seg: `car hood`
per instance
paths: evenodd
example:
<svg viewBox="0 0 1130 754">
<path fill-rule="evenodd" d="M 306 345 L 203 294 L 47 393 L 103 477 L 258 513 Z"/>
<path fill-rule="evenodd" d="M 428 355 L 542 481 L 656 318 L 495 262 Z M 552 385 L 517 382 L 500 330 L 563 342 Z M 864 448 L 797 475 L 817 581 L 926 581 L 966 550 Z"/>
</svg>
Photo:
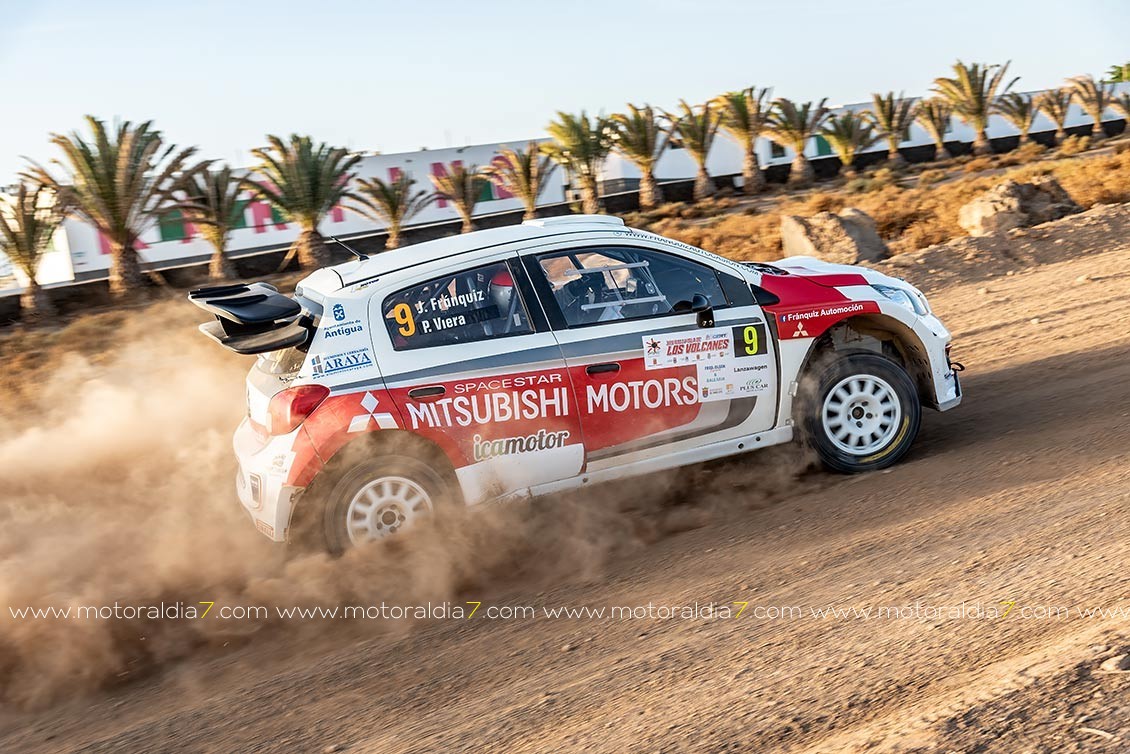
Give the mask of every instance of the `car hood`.
<svg viewBox="0 0 1130 754">
<path fill-rule="evenodd" d="M 861 266 L 831 263 L 814 257 L 796 256 L 774 261 L 772 265 L 786 271 L 790 274 L 807 278 L 818 284 L 833 287 L 840 287 L 848 285 L 896 284 L 899 280 L 875 270 Z"/>
</svg>

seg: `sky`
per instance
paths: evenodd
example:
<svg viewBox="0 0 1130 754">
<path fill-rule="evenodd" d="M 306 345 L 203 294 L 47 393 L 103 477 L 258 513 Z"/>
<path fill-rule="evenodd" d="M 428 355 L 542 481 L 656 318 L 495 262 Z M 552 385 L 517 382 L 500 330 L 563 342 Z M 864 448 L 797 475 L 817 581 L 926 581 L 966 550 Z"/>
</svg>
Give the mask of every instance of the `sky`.
<svg viewBox="0 0 1130 754">
<path fill-rule="evenodd" d="M 832 105 L 863 101 L 875 90 L 923 95 L 956 59 L 1010 64 L 1021 89 L 1044 89 L 1080 72 L 1098 74 L 1130 57 L 1130 4 L 1125 0 L 951 0 L 939 3 L 868 0 L 789 2 L 778 0 L 483 0 L 473 3 L 444 0 L 306 0 L 169 2 L 165 0 L 0 0 L 0 186 L 12 183 L 28 157 L 42 162 L 56 156 L 47 135 L 82 127 L 86 113 L 107 119 L 152 120 L 175 144 L 200 146 L 201 156 L 246 166 L 267 133 L 302 133 L 355 150 L 394 152 L 492 142 L 518 142 L 541 134 L 556 111 L 616 112 L 627 102 L 673 108 L 682 97 L 695 104 L 723 91 L 754 85 L 774 87 L 774 94 L 801 101 L 826 97 Z"/>
</svg>

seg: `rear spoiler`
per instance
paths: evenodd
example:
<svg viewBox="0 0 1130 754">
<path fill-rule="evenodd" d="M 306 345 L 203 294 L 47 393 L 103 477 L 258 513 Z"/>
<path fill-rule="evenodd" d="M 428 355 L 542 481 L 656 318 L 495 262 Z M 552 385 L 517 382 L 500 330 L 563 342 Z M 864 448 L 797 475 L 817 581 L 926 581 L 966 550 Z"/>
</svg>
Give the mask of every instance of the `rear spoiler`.
<svg viewBox="0 0 1130 754">
<path fill-rule="evenodd" d="M 237 353 L 251 355 L 304 345 L 313 333 L 313 319 L 295 299 L 281 293 L 272 285 L 261 282 L 208 287 L 191 291 L 188 297 L 192 303 L 215 316 L 217 320 L 200 325 L 200 331 L 223 346 Z"/>
</svg>

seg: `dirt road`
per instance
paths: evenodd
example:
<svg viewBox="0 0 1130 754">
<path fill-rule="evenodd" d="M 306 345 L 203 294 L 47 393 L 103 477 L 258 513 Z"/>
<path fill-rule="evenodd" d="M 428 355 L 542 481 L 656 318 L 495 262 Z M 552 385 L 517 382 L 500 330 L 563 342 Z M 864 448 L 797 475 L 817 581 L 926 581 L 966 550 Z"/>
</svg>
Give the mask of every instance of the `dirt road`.
<svg viewBox="0 0 1130 754">
<path fill-rule="evenodd" d="M 0 751 L 430 752 L 998 751 L 1002 752 L 1130 751 L 1130 673 L 1101 673 L 1101 662 L 1130 651 L 1130 615 L 1086 615 L 1089 609 L 1130 606 L 1130 208 L 1104 208 L 993 243 L 973 242 L 901 259 L 895 267 L 928 289 L 932 304 L 955 333 L 955 357 L 965 363 L 966 404 L 948 414 L 927 413 L 917 447 L 907 462 L 881 473 L 849 478 L 798 470 L 794 456 L 771 452 L 606 491 L 601 500 L 556 500 L 519 512 L 502 512 L 467 549 L 471 556 L 429 596 L 459 604 L 592 608 L 747 604 L 741 617 L 558 618 L 305 621 L 266 625 L 249 636 L 204 642 L 136 681 L 37 709 L 0 712 Z M 510 541 L 506 528 L 517 520 L 531 536 L 525 547 Z M 380 578 L 410 578 L 390 560 Z M 374 572 L 347 562 L 355 580 Z"/>
</svg>

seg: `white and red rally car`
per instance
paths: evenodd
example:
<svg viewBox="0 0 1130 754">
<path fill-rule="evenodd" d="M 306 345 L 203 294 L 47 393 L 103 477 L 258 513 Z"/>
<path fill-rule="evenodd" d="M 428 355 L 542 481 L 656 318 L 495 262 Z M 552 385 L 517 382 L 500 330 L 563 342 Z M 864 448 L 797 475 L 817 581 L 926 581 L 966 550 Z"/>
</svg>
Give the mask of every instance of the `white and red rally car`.
<svg viewBox="0 0 1130 754">
<path fill-rule="evenodd" d="M 798 427 L 826 466 L 844 473 L 881 468 L 900 460 L 917 436 L 922 405 L 945 411 L 961 402 L 956 365 L 949 362 L 949 334 L 917 288 L 872 270 L 792 257 L 772 265 L 738 263 L 679 242 L 630 228 L 611 216 L 573 216 L 540 220 L 428 242 L 316 271 L 301 282 L 291 298 L 262 283 L 201 289 L 189 297 L 217 318 L 200 329 L 228 348 L 258 357 L 247 379 L 248 414 L 235 433 L 238 496 L 261 532 L 275 541 L 287 540 L 296 509 L 315 525 L 331 552 L 382 537 L 449 503 L 468 505 L 550 493 L 727 456 L 790 441 Z"/>
</svg>

